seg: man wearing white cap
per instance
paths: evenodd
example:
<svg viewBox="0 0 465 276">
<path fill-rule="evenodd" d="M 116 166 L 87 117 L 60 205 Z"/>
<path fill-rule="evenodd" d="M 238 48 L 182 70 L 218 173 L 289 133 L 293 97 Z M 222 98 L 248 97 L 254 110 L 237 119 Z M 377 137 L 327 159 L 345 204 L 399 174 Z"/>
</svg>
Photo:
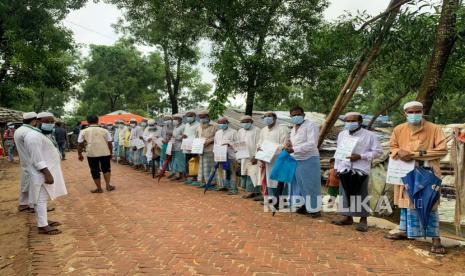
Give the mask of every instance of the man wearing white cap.
<svg viewBox="0 0 465 276">
<path fill-rule="evenodd" d="M 53 199 L 67 194 L 67 192 L 61 169 L 61 156 L 56 146 L 51 139 L 44 135 L 37 128 L 32 128 L 32 130 L 27 132 L 24 138 L 24 143 L 29 159 L 27 160 L 29 172 L 31 176 L 29 190 L 29 201 L 30 205 L 34 206 L 39 234 L 47 234 L 52 235 L 61 233 L 61 231 L 55 228 L 61 223 L 49 221 L 47 217 L 47 203 L 49 199 Z M 44 130 L 52 130 L 54 126 L 54 118 L 53 114 L 46 112 L 42 112 L 37 115 L 39 129 Z"/>
<path fill-rule="evenodd" d="M 339 188 L 339 194 L 342 204 L 338 207 L 342 210 L 338 213 L 344 217 L 338 220 L 333 220 L 332 223 L 340 226 L 353 224 L 353 217 L 361 217 L 356 229 L 357 231 L 366 232 L 368 229 L 367 218 L 370 214 L 370 210 L 365 207 L 369 207 L 368 192 L 369 175 L 371 170 L 371 165 L 373 160 L 382 155 L 383 151 L 377 136 L 372 132 L 362 128 L 363 116 L 357 112 L 350 112 L 345 115 L 345 129 L 339 133 L 337 141 L 337 147 L 340 148 L 352 142 L 349 141 L 355 141 L 355 145 L 350 156 L 335 156 L 335 169 L 340 179 L 341 185 Z M 362 206 L 362 202 L 367 203 Z"/>
<path fill-rule="evenodd" d="M 182 122 L 182 118 L 183 116 L 179 114 L 176 114 L 172 116 L 173 118 L 173 124 L 174 130 L 173 128 L 172 143 L 172 168 L 173 174 L 178 176 L 173 180 L 180 181 L 185 181 L 186 163 L 186 158 L 185 154 L 181 149 L 181 147 L 185 125 Z"/>
<path fill-rule="evenodd" d="M 7 128 L 4 133 L 3 137 L 4 141 L 4 144 L 8 154 L 8 161 L 10 162 L 14 162 L 14 156 L 15 146 L 14 137 L 15 131 L 15 127 L 14 123 L 10 122 L 8 123 L 7 124 Z"/>
<path fill-rule="evenodd" d="M 133 149 L 133 159 L 132 157 L 134 168 L 137 169 L 142 169 L 143 167 L 143 149 L 142 145 L 143 139 L 143 133 L 145 128 L 146 122 L 146 120 L 142 121 L 138 126 L 136 119 L 131 119 L 130 124 L 132 126 L 131 133 L 131 137 L 130 137 L 132 149 Z"/>
<path fill-rule="evenodd" d="M 259 141 L 260 133 L 260 129 L 253 125 L 253 119 L 250 115 L 245 115 L 240 118 L 242 128 L 238 132 L 238 138 L 240 142 L 245 142 L 246 145 L 249 152 L 249 158 L 241 159 L 241 177 L 242 175 L 241 183 L 242 187 L 246 189 L 247 194 L 243 198 L 247 199 L 251 199 L 256 198 L 260 196 L 260 187 L 258 179 L 258 169 L 257 162 L 254 158 L 257 149 L 257 145 Z"/>
<path fill-rule="evenodd" d="M 199 155 L 199 167 L 197 179 L 197 182 L 193 182 L 188 185 L 195 186 L 200 186 L 207 183 L 210 174 L 214 168 L 215 164 L 214 160 L 213 147 L 214 139 L 216 132 L 218 129 L 216 124 L 210 121 L 208 111 L 204 110 L 198 113 L 200 124 L 197 130 L 196 138 L 204 138 L 205 140 L 203 154 Z"/>
<path fill-rule="evenodd" d="M 220 162 L 218 173 L 219 179 L 221 180 L 222 186 L 221 190 L 229 190 L 229 195 L 234 195 L 238 194 L 238 190 L 236 184 L 235 178 L 236 166 L 235 153 L 233 149 L 232 150 L 232 145 L 238 141 L 237 131 L 229 127 L 229 121 L 227 117 L 223 117 L 218 120 L 218 129 L 214 137 L 214 146 L 218 147 L 223 146 L 227 146 L 227 158 L 225 162 Z"/>
<path fill-rule="evenodd" d="M 123 123 L 123 121 L 119 119 L 115 121 L 115 124 L 113 138 L 113 152 L 112 156 L 113 160 L 118 161 L 119 159 L 119 133 L 121 129 L 121 127 L 120 127 Z"/>
<path fill-rule="evenodd" d="M 440 161 L 447 153 L 447 144 L 444 135 L 440 126 L 427 121 L 423 117 L 423 107 L 422 103 L 415 101 L 404 104 L 404 112 L 407 122 L 399 125 L 394 128 L 390 141 L 390 154 L 391 158 L 406 161 L 415 160 L 416 166 L 419 166 L 431 168 L 437 176 L 441 176 Z M 426 230 L 426 235 L 432 238 L 433 242 L 431 249 L 431 253 L 441 254 L 445 254 L 445 249 L 441 244 L 439 232 L 439 218 L 437 209 L 439 202 L 434 206 L 425 229 L 421 224 L 417 213 L 409 197 L 404 185 L 394 185 L 394 204 L 401 208 L 400 228 L 400 232 L 386 236 L 386 238 L 397 240 L 420 237 L 424 237 L 424 230 Z"/>
<path fill-rule="evenodd" d="M 196 121 L 196 113 L 191 111 L 192 112 L 188 112 L 185 114 L 186 122 L 184 127 L 183 138 L 184 139 L 188 139 L 192 140 L 196 137 L 197 131 L 200 125 L 200 123 Z M 195 156 L 191 154 L 190 155 L 190 150 L 183 150 L 186 154 L 186 176 L 193 175 L 197 174 L 197 172 L 189 172 L 189 160 Z M 191 179 L 187 179 L 185 183 L 187 184 L 191 184 L 195 180 Z"/>
<path fill-rule="evenodd" d="M 38 129 L 34 129 L 37 123 L 37 113 L 33 112 L 23 113 L 23 125 L 17 129 L 14 135 L 14 139 L 17 149 L 20 161 L 21 171 L 20 193 L 19 198 L 19 205 L 18 209 L 20 212 L 24 211 L 29 210 L 29 187 L 31 180 L 31 173 L 29 170 L 29 166 L 28 161 L 30 158 L 27 150 L 24 143 L 24 139 L 27 133 L 34 130 L 39 131 Z"/>
<path fill-rule="evenodd" d="M 154 166 L 155 168 L 158 166 L 156 161 L 159 160 L 161 150 L 159 146 L 158 146 L 156 142 L 161 136 L 161 130 L 156 124 L 155 120 L 151 119 L 147 121 L 149 122 L 147 127 L 144 131 L 143 137 L 146 144 L 145 153 L 146 158 L 149 166 L 150 167 Z"/>
</svg>

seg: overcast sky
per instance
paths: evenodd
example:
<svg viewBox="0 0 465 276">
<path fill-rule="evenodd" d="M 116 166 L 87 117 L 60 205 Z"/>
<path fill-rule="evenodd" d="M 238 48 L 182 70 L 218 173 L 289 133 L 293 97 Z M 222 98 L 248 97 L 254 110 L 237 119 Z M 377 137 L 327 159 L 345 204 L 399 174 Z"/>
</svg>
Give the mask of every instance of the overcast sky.
<svg viewBox="0 0 465 276">
<path fill-rule="evenodd" d="M 75 41 L 81 45 L 81 52 L 85 57 L 88 53 L 88 46 L 91 44 L 96 44 L 111 45 L 120 37 L 111 26 L 123 15 L 115 6 L 101 2 L 95 3 L 92 1 L 88 1 L 87 5 L 82 9 L 71 12 L 64 21 L 64 25 L 73 31 L 74 35 Z M 330 0 L 330 6 L 324 13 L 326 20 L 334 20 L 348 11 L 352 13 L 359 11 L 365 11 L 371 15 L 375 15 L 383 11 L 387 6 L 390 0 Z M 208 70 L 207 65 L 208 60 L 204 58 L 201 62 L 200 68 L 203 80 L 210 83 L 213 81 L 214 77 Z M 208 55 L 209 49 L 208 43 L 201 43 L 201 49 L 204 55 Z M 139 47 L 139 49 L 145 52 L 150 50 L 150 48 L 144 47 Z"/>
</svg>

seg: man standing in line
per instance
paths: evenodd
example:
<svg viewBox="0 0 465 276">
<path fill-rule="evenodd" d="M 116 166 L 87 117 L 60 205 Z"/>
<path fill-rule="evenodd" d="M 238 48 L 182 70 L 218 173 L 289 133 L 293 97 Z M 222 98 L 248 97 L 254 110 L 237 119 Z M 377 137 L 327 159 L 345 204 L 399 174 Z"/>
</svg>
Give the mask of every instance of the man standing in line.
<svg viewBox="0 0 465 276">
<path fill-rule="evenodd" d="M 173 126 L 174 126 L 172 138 L 172 166 L 173 166 L 172 170 L 174 175 L 178 175 L 172 180 L 180 181 L 185 181 L 184 175 L 185 177 L 186 165 L 186 158 L 185 154 L 181 149 L 181 147 L 185 125 L 182 122 L 182 115 L 176 114 L 172 116 L 173 118 Z"/>
<path fill-rule="evenodd" d="M 221 181 L 223 186 L 218 190 L 229 190 L 229 195 L 234 195 L 238 194 L 238 190 L 236 184 L 235 178 L 236 166 L 236 162 L 234 150 L 232 148 L 233 143 L 238 142 L 237 131 L 229 127 L 229 120 L 225 117 L 223 117 L 218 120 L 218 129 L 214 137 L 214 146 L 227 146 L 227 157 L 226 162 L 220 162 L 218 175 L 221 175 L 221 171 L 223 173 Z"/>
<path fill-rule="evenodd" d="M 258 183 L 258 173 L 257 162 L 254 157 L 257 149 L 257 144 L 259 143 L 260 129 L 253 125 L 253 119 L 250 115 L 245 115 L 240 118 L 242 128 L 238 132 L 238 136 L 239 142 L 244 142 L 246 145 L 249 152 L 250 157 L 245 159 L 241 159 L 241 183 L 242 187 L 246 189 L 247 195 L 243 196 L 244 199 L 252 199 L 261 197 L 261 192 L 260 187 Z"/>
<path fill-rule="evenodd" d="M 203 154 L 199 155 L 199 167 L 197 179 L 197 182 L 192 182 L 191 186 L 200 186 L 205 185 L 208 181 L 210 174 L 214 168 L 215 164 L 214 160 L 213 147 L 214 139 L 217 129 L 216 124 L 210 121 L 208 111 L 201 111 L 198 113 L 200 124 L 197 130 L 196 138 L 204 138 L 205 140 Z"/>
<path fill-rule="evenodd" d="M 196 121 L 196 113 L 194 112 L 187 112 L 185 116 L 186 118 L 186 123 L 184 129 L 183 135 L 183 139 L 193 139 L 196 137 L 197 131 L 200 125 L 200 123 Z M 189 160 L 195 156 L 195 155 L 190 154 L 189 150 L 186 154 L 186 169 L 185 176 L 187 177 L 190 175 L 194 175 L 189 172 Z M 192 182 L 196 182 L 195 179 L 189 179 L 184 183 L 188 184 L 191 184 Z"/>
<path fill-rule="evenodd" d="M 84 160 L 82 153 L 84 149 L 84 143 L 86 143 L 86 148 L 87 158 L 93 180 L 96 186 L 96 189 L 91 190 L 91 193 L 103 193 L 103 190 L 101 186 L 100 172 L 102 172 L 105 180 L 107 191 L 112 191 L 116 188 L 110 184 L 111 174 L 111 165 L 112 141 L 110 133 L 105 129 L 98 126 L 98 117 L 95 115 L 90 115 L 86 118 L 89 124 L 88 128 L 80 132 L 78 139 L 78 156 L 80 161 Z"/>
<path fill-rule="evenodd" d="M 319 132 L 319 126 L 305 118 L 305 114 L 302 108 L 297 106 L 290 110 L 291 119 L 294 126 L 291 131 L 290 138 L 286 145 L 285 150 L 297 160 L 297 166 L 293 182 L 291 183 L 292 195 L 301 196 L 305 199 L 305 204 L 297 210 L 298 213 L 309 214 L 313 219 L 321 216 L 320 210 L 321 208 L 321 173 L 319 152 L 317 148 Z M 290 202 L 294 205 L 292 201 Z"/>
<path fill-rule="evenodd" d="M 365 201 L 369 195 L 368 190 L 369 177 L 372 161 L 382 155 L 383 150 L 376 135 L 372 132 L 362 128 L 363 117 L 360 113 L 354 112 L 350 112 L 345 115 L 345 130 L 338 134 L 337 147 L 350 143 L 350 139 L 358 139 L 351 156 L 343 160 L 335 158 L 335 169 L 338 173 L 341 184 L 339 188 L 339 194 L 344 210 L 339 214 L 344 217 L 340 220 L 334 220 L 332 223 L 340 226 L 353 224 L 353 217 L 360 217 L 360 221 L 356 227 L 356 231 L 366 232 L 368 229 L 367 218 L 370 214 L 370 210 L 368 210 L 360 203 L 366 202 L 369 207 L 369 201 Z"/>
<path fill-rule="evenodd" d="M 3 136 L 4 140 L 4 144 L 6 151 L 7 149 L 8 157 L 8 161 L 10 162 L 14 162 L 14 155 L 15 147 L 14 138 L 15 128 L 14 123 L 10 122 L 7 124 L 7 128 L 5 131 Z"/>
<path fill-rule="evenodd" d="M 65 128 L 63 127 L 63 123 L 59 122 L 57 122 L 55 126 L 54 136 L 56 141 L 58 145 L 58 148 L 61 154 L 62 160 L 65 160 L 65 152 L 67 140 L 67 134 Z"/>
<path fill-rule="evenodd" d="M 260 146 L 267 141 L 276 144 L 280 145 L 280 149 L 288 141 L 289 137 L 289 131 L 287 127 L 277 123 L 277 117 L 276 113 L 272 112 L 266 112 L 264 116 L 263 121 L 266 126 L 260 132 L 259 142 L 257 146 L 257 152 L 261 150 Z M 276 160 L 277 152 L 269 164 L 259 160 L 259 180 L 265 177 L 266 181 L 267 192 L 268 196 L 275 196 L 278 186 L 278 182 L 270 179 L 271 171 L 274 164 Z M 279 184 L 284 186 L 284 183 Z"/>
<path fill-rule="evenodd" d="M 33 131 L 37 123 L 37 114 L 34 112 L 23 113 L 23 125 L 17 129 L 14 135 L 14 139 L 17 149 L 20 161 L 21 171 L 20 191 L 19 198 L 19 202 L 18 211 L 20 212 L 29 210 L 29 188 L 31 180 L 31 174 L 28 162 L 29 162 L 30 158 L 24 141 L 25 137 L 29 131 Z"/>
<path fill-rule="evenodd" d="M 37 115 L 39 129 L 34 128 L 25 135 L 24 144 L 29 157 L 28 164 L 28 169 L 31 174 L 31 180 L 29 188 L 29 203 L 34 206 L 38 229 L 39 234 L 44 234 L 53 235 L 62 233 L 56 227 L 62 224 L 58 222 L 49 221 L 47 215 L 47 203 L 49 199 L 53 199 L 67 194 L 67 192 L 61 169 L 61 156 L 54 143 L 50 138 L 42 134 L 40 130 L 48 130 L 53 129 L 55 120 L 53 114 L 46 112 L 42 112 Z"/>
<path fill-rule="evenodd" d="M 441 177 L 440 161 L 447 153 L 447 142 L 441 127 L 424 119 L 423 116 L 423 105 L 421 102 L 413 101 L 405 104 L 403 109 L 407 122 L 399 125 L 394 128 L 390 141 L 390 154 L 391 158 L 408 162 L 414 160 L 417 166 L 425 167 L 432 169 L 435 175 Z M 424 236 L 425 229 L 427 237 L 431 237 L 433 242 L 430 253 L 441 254 L 447 253 L 441 242 L 439 230 L 439 218 L 438 211 L 439 201 L 433 206 L 433 210 L 429 215 L 429 221 L 426 227 L 422 226 L 418 215 L 404 185 L 394 185 L 394 204 L 401 208 L 400 227 L 400 232 L 385 237 L 389 239 L 400 240 L 414 238 Z"/>
</svg>

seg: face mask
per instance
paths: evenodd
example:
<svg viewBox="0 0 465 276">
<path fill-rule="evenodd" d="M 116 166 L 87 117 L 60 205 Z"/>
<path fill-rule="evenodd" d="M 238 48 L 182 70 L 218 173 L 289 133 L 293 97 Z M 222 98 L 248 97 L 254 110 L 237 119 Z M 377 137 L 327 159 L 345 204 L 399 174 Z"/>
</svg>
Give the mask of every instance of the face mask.
<svg viewBox="0 0 465 276">
<path fill-rule="evenodd" d="M 41 125 L 41 129 L 45 131 L 52 131 L 55 125 L 52 123 L 42 123 Z"/>
<path fill-rule="evenodd" d="M 111 130 L 112 128 L 113 130 L 113 126 L 108 126 L 107 128 Z"/>
<path fill-rule="evenodd" d="M 423 115 L 424 114 L 407 114 L 407 122 L 411 124 L 418 124 L 422 121 Z"/>
<path fill-rule="evenodd" d="M 195 117 L 186 117 L 186 121 L 189 123 L 191 123 L 195 121 Z"/>
<path fill-rule="evenodd" d="M 141 122 L 140 126 L 145 127 L 147 124 L 145 122 Z"/>
<path fill-rule="evenodd" d="M 252 127 L 252 123 L 242 123 L 242 127 L 247 130 L 251 128 Z"/>
<path fill-rule="evenodd" d="M 218 124 L 218 128 L 224 130 L 226 130 L 228 128 L 228 124 Z"/>
<path fill-rule="evenodd" d="M 174 127 L 175 126 L 179 126 L 180 124 L 180 122 L 176 120 L 174 121 L 173 122 Z"/>
<path fill-rule="evenodd" d="M 13 129 L 14 127 L 14 125 L 12 125 L 8 126 L 9 129 Z"/>
<path fill-rule="evenodd" d="M 265 117 L 263 120 L 264 124 L 268 126 L 272 124 L 273 124 L 273 117 Z"/>
<path fill-rule="evenodd" d="M 209 123 L 209 119 L 207 118 L 201 118 L 200 121 L 202 124 L 208 124 Z"/>
<path fill-rule="evenodd" d="M 118 125 L 118 128 L 121 129 L 123 128 L 123 125 Z"/>
<path fill-rule="evenodd" d="M 157 128 L 154 126 L 149 126 L 149 131 L 156 131 Z"/>
<path fill-rule="evenodd" d="M 293 124 L 298 125 L 302 124 L 304 121 L 304 116 L 299 115 L 297 116 L 292 116 L 291 120 Z"/>
<path fill-rule="evenodd" d="M 131 123 L 129 126 L 132 128 L 133 128 L 137 125 L 132 123 Z"/>
<path fill-rule="evenodd" d="M 165 125 L 172 125 L 172 121 L 171 120 L 168 120 L 164 121 Z"/>
<path fill-rule="evenodd" d="M 360 126 L 358 122 L 346 122 L 345 125 L 345 129 L 351 131 L 357 130 L 356 129 Z"/>
</svg>

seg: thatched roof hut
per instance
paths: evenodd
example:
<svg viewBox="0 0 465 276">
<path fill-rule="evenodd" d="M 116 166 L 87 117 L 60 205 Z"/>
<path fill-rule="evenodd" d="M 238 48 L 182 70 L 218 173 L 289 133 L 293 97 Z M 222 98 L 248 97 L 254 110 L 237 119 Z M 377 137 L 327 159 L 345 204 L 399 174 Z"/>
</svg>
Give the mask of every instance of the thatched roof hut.
<svg viewBox="0 0 465 276">
<path fill-rule="evenodd" d="M 0 107 L 0 126 L 7 124 L 8 122 L 21 123 L 22 121 L 22 116 L 23 112 L 5 108 Z"/>
</svg>

